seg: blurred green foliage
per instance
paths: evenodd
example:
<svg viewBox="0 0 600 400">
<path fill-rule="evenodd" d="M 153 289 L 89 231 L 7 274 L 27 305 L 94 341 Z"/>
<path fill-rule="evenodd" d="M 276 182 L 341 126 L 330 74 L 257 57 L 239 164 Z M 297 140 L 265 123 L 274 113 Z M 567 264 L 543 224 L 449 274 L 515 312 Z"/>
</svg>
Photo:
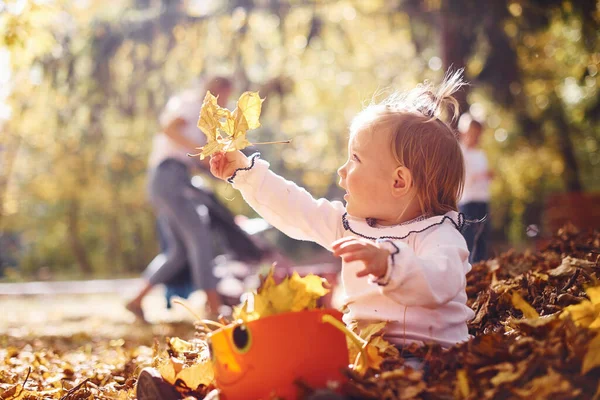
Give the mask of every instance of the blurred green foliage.
<svg viewBox="0 0 600 400">
<path fill-rule="evenodd" d="M 524 225 L 543 221 L 543 202 L 548 193 L 578 189 L 594 192 L 600 184 L 598 73 L 600 54 L 598 41 L 600 13 L 598 3 L 554 1 L 545 6 L 539 1 L 496 2 L 494 7 L 471 8 L 465 1 L 255 0 L 170 1 L 135 0 L 106 3 L 98 0 L 0 1 L 0 61 L 10 66 L 11 73 L 2 77 L 0 96 L 0 230 L 20 234 L 22 241 L 21 269 L 28 275 L 41 267 L 108 276 L 139 272 L 157 251 L 153 217 L 145 196 L 146 162 L 153 134 L 158 130 L 157 117 L 170 94 L 189 85 L 204 73 L 234 76 L 237 91 L 260 89 L 267 97 L 261 130 L 249 133 L 254 142 L 294 138 L 291 145 L 264 146 L 260 150 L 276 171 L 308 187 L 314 195 L 336 195 L 336 170 L 346 157 L 347 126 L 352 116 L 377 92 L 387 88 L 407 89 L 424 79 L 439 80 L 453 56 L 464 64 L 471 87 L 466 100 L 473 115 L 487 123 L 483 145 L 497 174 L 493 187 L 493 220 L 496 232 L 516 243 L 524 239 Z M 214 186 L 236 213 L 251 212 L 230 187 L 218 184 Z M 459 27 L 455 43 L 448 43 L 448 26 Z"/>
</svg>

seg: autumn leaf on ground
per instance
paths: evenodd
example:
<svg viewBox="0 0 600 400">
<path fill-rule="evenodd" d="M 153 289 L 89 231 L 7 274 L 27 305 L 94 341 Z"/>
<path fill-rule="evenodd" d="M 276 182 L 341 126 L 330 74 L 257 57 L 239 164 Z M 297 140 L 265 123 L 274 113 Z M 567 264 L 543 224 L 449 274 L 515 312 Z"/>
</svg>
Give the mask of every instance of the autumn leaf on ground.
<svg viewBox="0 0 600 400">
<path fill-rule="evenodd" d="M 241 319 L 247 322 L 271 315 L 289 312 L 294 312 L 313 309 L 317 307 L 317 300 L 330 291 L 323 285 L 327 282 L 323 278 L 310 274 L 304 277 L 300 277 L 298 273 L 294 272 L 291 277 L 286 277 L 280 284 L 276 284 L 273 275 L 274 271 L 272 268 L 260 288 L 254 293 L 239 307 L 234 307 L 233 315 L 234 319 Z"/>
<path fill-rule="evenodd" d="M 526 301 L 516 292 L 513 292 L 511 298 L 513 306 L 520 310 L 523 314 L 524 317 L 529 319 L 538 318 L 539 316 L 538 312 Z"/>
<path fill-rule="evenodd" d="M 379 370 L 382 362 L 388 356 L 397 357 L 399 354 L 397 348 L 383 338 L 383 330 L 388 322 L 382 321 L 383 322 L 373 323 L 363 327 L 357 335 L 360 340 L 352 340 L 348 337 L 349 357 L 349 361 L 356 366 L 356 370 L 360 373 L 364 373 L 369 369 Z M 367 359 L 365 364 L 360 358 L 360 353 L 361 347 L 364 349 Z M 355 326 L 353 329 L 358 330 Z"/>
<path fill-rule="evenodd" d="M 459 369 L 456 374 L 456 378 L 457 378 L 456 382 L 455 395 L 458 398 L 467 398 L 470 393 L 470 387 L 467 372 L 465 369 Z"/>
<path fill-rule="evenodd" d="M 593 338 L 590 342 L 586 354 L 583 360 L 581 373 L 584 375 L 588 373 L 591 370 L 599 366 L 600 366 L 600 333 Z"/>
<path fill-rule="evenodd" d="M 258 92 L 246 92 L 242 94 L 237 103 L 236 109 L 232 112 L 224 108 L 221 108 L 217 103 L 217 98 L 208 91 L 203 102 L 198 122 L 198 126 L 207 137 L 207 141 L 206 145 L 199 149 L 201 152 L 192 156 L 199 156 L 201 160 L 208 156 L 220 152 L 228 152 L 242 149 L 251 145 L 246 137 L 247 131 L 260 127 L 259 119 L 261 112 L 263 99 L 260 98 Z"/>
<path fill-rule="evenodd" d="M 565 308 L 561 314 L 561 318 L 569 317 L 579 326 L 594 329 L 600 328 L 600 286 L 586 288 L 586 293 L 590 300 L 585 300 L 577 304 L 571 305 Z"/>
<path fill-rule="evenodd" d="M 178 381 L 182 382 L 186 387 L 192 390 L 197 390 L 201 385 L 206 386 L 213 384 L 214 378 L 214 373 L 207 347 L 203 346 L 202 347 L 178 338 L 170 338 L 168 341 L 169 348 L 175 355 L 161 361 L 157 366 L 157 368 L 163 378 L 168 382 L 173 385 Z M 190 363 L 186 356 L 192 353 L 196 353 L 195 359 Z"/>
</svg>

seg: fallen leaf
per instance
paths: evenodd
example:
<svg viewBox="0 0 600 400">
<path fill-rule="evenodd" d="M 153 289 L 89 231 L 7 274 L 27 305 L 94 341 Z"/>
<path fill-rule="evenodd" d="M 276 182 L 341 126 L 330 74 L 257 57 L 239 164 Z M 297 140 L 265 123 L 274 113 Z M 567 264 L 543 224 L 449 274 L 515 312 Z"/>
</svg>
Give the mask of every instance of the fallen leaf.
<svg viewBox="0 0 600 400">
<path fill-rule="evenodd" d="M 584 300 L 578 304 L 570 305 L 563 310 L 561 314 L 561 318 L 565 318 L 569 317 L 579 326 L 594 329 L 600 328 L 600 286 L 590 287 L 586 289 L 586 293 L 591 300 Z"/>
<path fill-rule="evenodd" d="M 512 292 L 511 301 L 514 306 L 522 312 L 524 317 L 531 319 L 540 317 L 539 316 L 538 312 L 528 303 L 516 292 Z"/>
<path fill-rule="evenodd" d="M 467 398 L 470 393 L 470 389 L 468 377 L 467 373 L 465 369 L 459 369 L 456 374 L 457 380 L 456 385 L 457 391 L 457 395 L 461 398 Z"/>
<path fill-rule="evenodd" d="M 193 365 L 189 367 L 183 368 L 177 375 L 176 379 L 181 380 L 185 383 L 187 387 L 191 388 L 192 390 L 196 390 L 199 386 L 204 385 L 206 386 L 211 384 L 214 379 L 214 373 L 213 368 L 211 362 L 205 361 Z"/>
<path fill-rule="evenodd" d="M 591 340 L 588 346 L 585 356 L 583 360 L 581 374 L 585 375 L 591 370 L 599 366 L 600 366 L 600 332 L 595 338 Z"/>
</svg>

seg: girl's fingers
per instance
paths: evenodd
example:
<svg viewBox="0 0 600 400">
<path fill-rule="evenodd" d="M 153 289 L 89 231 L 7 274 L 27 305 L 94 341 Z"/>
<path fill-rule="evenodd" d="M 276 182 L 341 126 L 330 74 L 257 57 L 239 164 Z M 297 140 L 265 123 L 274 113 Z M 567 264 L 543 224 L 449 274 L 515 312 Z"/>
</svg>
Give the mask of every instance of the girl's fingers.
<svg viewBox="0 0 600 400">
<path fill-rule="evenodd" d="M 341 256 L 344 262 L 363 261 L 367 263 L 368 254 L 367 251 L 363 250 L 359 250 L 352 252 L 348 253 Z"/>
<path fill-rule="evenodd" d="M 357 272 L 356 275 L 358 277 L 364 277 L 370 275 L 370 271 L 369 270 L 365 268 Z"/>
<path fill-rule="evenodd" d="M 358 251 L 362 249 L 364 249 L 364 245 L 362 243 L 358 242 L 349 242 L 351 241 L 344 243 L 337 247 L 333 250 L 333 255 L 335 256 L 339 256 L 352 252 Z"/>
<path fill-rule="evenodd" d="M 333 242 L 332 245 L 331 244 L 333 250 L 340 247 L 343 244 L 347 242 L 353 241 L 357 241 L 357 238 L 353 237 L 344 237 Z"/>
</svg>

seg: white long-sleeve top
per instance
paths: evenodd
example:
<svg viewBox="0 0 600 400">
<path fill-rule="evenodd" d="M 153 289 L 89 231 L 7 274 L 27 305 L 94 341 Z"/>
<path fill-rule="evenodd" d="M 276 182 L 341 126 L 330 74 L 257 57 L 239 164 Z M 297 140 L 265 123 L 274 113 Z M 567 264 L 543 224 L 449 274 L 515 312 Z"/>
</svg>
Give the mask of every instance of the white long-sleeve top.
<svg viewBox="0 0 600 400">
<path fill-rule="evenodd" d="M 465 241 L 459 231 L 458 213 L 452 212 L 399 225 L 386 227 L 369 226 L 365 220 L 348 216 L 342 202 L 314 198 L 304 189 L 270 171 L 268 163 L 253 156 L 251 168 L 238 170 L 229 180 L 241 192 L 247 203 L 272 225 L 290 237 L 300 240 L 314 241 L 329 250 L 335 240 L 348 236 L 362 237 L 382 243 L 390 252 L 387 275 L 377 280 L 356 277 L 356 273 L 363 268 L 362 261 L 344 262 L 342 266 L 342 280 L 348 312 L 344 316 L 344 321 L 348 324 L 352 322 L 389 321 L 385 335 L 388 340 L 398 344 L 406 344 L 412 342 L 436 342 L 446 347 L 468 339 L 467 321 L 474 317 L 474 313 L 466 304 L 466 275 L 471 269 L 468 259 L 469 252 Z"/>
<path fill-rule="evenodd" d="M 465 181 L 461 199 L 458 203 L 463 204 L 474 202 L 489 202 L 491 197 L 490 190 L 490 185 L 491 181 L 488 175 L 489 168 L 486 154 L 481 149 L 475 148 L 471 148 L 461 145 L 465 163 Z"/>
</svg>

